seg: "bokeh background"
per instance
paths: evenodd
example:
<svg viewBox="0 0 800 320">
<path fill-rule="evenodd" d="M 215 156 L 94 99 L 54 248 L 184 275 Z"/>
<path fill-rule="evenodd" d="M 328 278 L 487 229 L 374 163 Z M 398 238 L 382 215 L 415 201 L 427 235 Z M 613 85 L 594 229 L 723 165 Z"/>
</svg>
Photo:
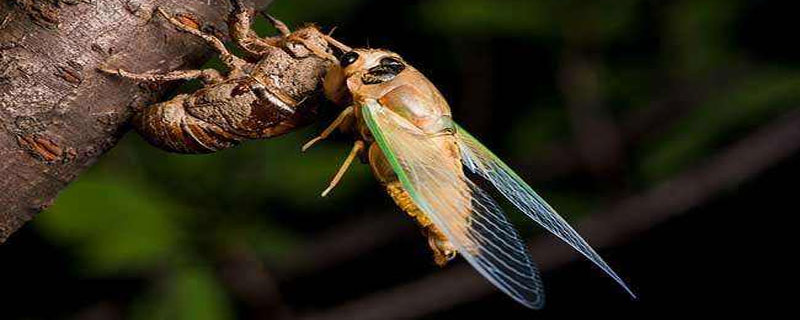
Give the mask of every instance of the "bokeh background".
<svg viewBox="0 0 800 320">
<path fill-rule="evenodd" d="M 66 189 L 52 206 L 0 247 L 1 319 L 368 319 L 557 318 L 586 313 L 596 316 L 649 316 L 703 310 L 719 315 L 755 308 L 767 313 L 783 299 L 773 287 L 789 286 L 781 272 L 793 265 L 778 244 L 791 242 L 789 219 L 798 212 L 795 200 L 800 163 L 800 51 L 795 34 L 798 29 L 796 1 L 687 0 L 666 1 L 452 0 L 409 1 L 343 0 L 276 0 L 269 11 L 293 26 L 313 21 L 349 45 L 390 48 L 428 75 L 450 101 L 455 119 L 501 156 L 583 233 L 640 297 L 634 301 L 600 271 L 519 215 L 511 215 L 542 267 L 549 301 L 543 311 L 526 310 L 488 285 L 459 258 L 443 270 L 433 265 L 426 243 L 413 222 L 393 205 L 364 165 L 355 165 L 327 199 L 318 197 L 350 148 L 350 138 L 339 135 L 302 155 L 298 148 L 322 129 L 329 120 L 279 138 L 253 142 L 211 155 L 191 156 L 168 154 L 147 145 L 135 134 L 129 134 L 95 166 Z M 275 32 L 260 17 L 255 29 L 264 36 Z M 333 105 L 326 107 L 330 119 L 338 112 Z"/>
</svg>

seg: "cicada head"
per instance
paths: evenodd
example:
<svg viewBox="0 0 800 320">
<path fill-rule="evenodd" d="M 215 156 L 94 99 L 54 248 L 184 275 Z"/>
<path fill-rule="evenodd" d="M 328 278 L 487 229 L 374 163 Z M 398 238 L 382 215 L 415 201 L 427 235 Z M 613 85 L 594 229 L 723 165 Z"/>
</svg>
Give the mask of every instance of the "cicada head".
<svg viewBox="0 0 800 320">
<path fill-rule="evenodd" d="M 348 105 L 353 98 L 353 92 L 365 85 L 381 84 L 391 81 L 408 67 L 407 63 L 397 54 L 390 51 L 377 49 L 355 49 L 343 54 L 339 59 L 340 63 L 329 70 L 324 81 L 324 87 L 326 95 L 329 99 L 340 105 Z"/>
</svg>

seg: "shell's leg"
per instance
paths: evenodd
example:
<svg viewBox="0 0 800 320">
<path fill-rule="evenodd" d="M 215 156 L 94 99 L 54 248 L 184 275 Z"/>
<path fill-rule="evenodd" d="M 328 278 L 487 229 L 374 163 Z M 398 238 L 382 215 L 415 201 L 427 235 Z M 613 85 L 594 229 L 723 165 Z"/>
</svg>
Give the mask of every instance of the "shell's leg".
<svg viewBox="0 0 800 320">
<path fill-rule="evenodd" d="M 228 21 L 231 37 L 240 49 L 252 60 L 257 62 L 259 60 L 271 50 L 280 50 L 280 42 L 267 38 L 261 38 L 250 28 L 253 15 L 254 9 L 245 7 L 240 0 L 232 0 L 233 9 Z M 278 105 L 288 112 L 294 112 L 294 108 L 302 102 L 297 102 L 287 94 L 276 88 L 265 87 L 256 92 L 262 100 L 270 97 L 265 93 L 268 92 L 280 101 Z M 280 32 L 289 32 L 287 27 L 284 24 Z"/>
<path fill-rule="evenodd" d="M 276 28 L 283 37 L 288 37 L 290 36 L 292 32 L 291 31 L 286 24 L 270 15 L 267 14 L 263 14 L 267 20 L 271 23 L 274 28 Z"/>
<path fill-rule="evenodd" d="M 302 36 L 292 33 L 286 24 L 272 16 L 263 12 L 262 14 L 272 25 L 275 28 L 281 33 L 282 37 L 277 39 L 273 38 L 265 38 L 262 39 L 275 46 L 283 46 L 282 42 L 289 42 L 301 44 L 309 50 L 315 55 L 321 58 L 330 60 L 337 64 L 340 62 L 338 60 L 334 55 L 327 51 L 327 48 L 317 45 L 309 41 Z M 322 36 L 330 43 L 331 36 Z M 339 42 L 334 40 L 338 44 L 342 44 Z"/>
<path fill-rule="evenodd" d="M 272 48 L 280 47 L 283 38 L 287 38 L 291 35 L 291 31 L 286 24 L 267 14 L 263 14 L 266 19 L 281 33 L 282 38 L 262 38 L 257 35 L 250 27 L 253 19 L 254 9 L 245 7 L 241 0 L 232 0 L 233 10 L 228 22 L 231 36 L 239 47 L 249 55 L 255 57 L 259 57 Z"/>
<path fill-rule="evenodd" d="M 415 219 L 422 229 L 423 234 L 428 238 L 428 244 L 433 253 L 434 262 L 439 266 L 443 266 L 457 255 L 457 251 L 440 229 L 434 225 L 428 217 L 413 201 L 410 195 L 402 186 L 396 175 L 377 144 L 373 143 L 369 149 L 369 160 L 373 173 L 384 186 L 387 192 L 398 206 L 409 215 Z"/>
<path fill-rule="evenodd" d="M 243 5 L 241 0 L 232 0 L 233 10 L 229 18 L 228 23 L 231 37 L 240 49 L 251 59 L 259 59 L 270 50 L 277 47 L 277 43 L 260 37 L 251 29 L 251 24 L 254 12 L 253 8 L 247 8 Z"/>
<path fill-rule="evenodd" d="M 347 120 L 354 115 L 353 114 L 354 109 L 351 105 L 342 111 L 337 117 L 320 135 L 316 137 L 304 144 L 302 148 L 302 152 L 304 152 L 316 143 L 328 137 L 334 130 L 338 128 Z"/>
<path fill-rule="evenodd" d="M 172 24 L 182 31 L 194 35 L 203 39 L 213 48 L 219 52 L 221 61 L 229 68 L 231 75 L 235 76 L 239 74 L 244 74 L 243 69 L 247 62 L 229 52 L 225 47 L 223 42 L 214 36 L 203 32 L 191 26 L 185 24 L 169 14 L 159 7 L 157 11 Z"/>
<path fill-rule="evenodd" d="M 199 79 L 206 84 L 214 84 L 226 80 L 216 69 L 190 70 L 178 70 L 162 74 L 150 73 L 132 73 L 122 69 L 117 69 L 99 68 L 100 71 L 110 74 L 115 74 L 121 77 L 139 81 L 158 82 L 163 82 L 181 80 Z"/>
<path fill-rule="evenodd" d="M 240 48 L 251 58 L 256 59 L 262 56 L 270 50 L 283 47 L 287 41 L 301 44 L 313 53 L 318 56 L 338 63 L 337 58 L 325 49 L 308 41 L 303 37 L 295 35 L 286 24 L 268 14 L 261 12 L 263 15 L 281 35 L 281 37 L 263 38 L 259 37 L 250 27 L 253 16 L 254 9 L 245 7 L 240 0 L 232 0 L 233 10 L 229 19 L 229 27 L 231 36 Z M 328 36 L 323 36 L 330 42 L 336 45 L 347 47 L 339 42 L 334 40 Z"/>
</svg>

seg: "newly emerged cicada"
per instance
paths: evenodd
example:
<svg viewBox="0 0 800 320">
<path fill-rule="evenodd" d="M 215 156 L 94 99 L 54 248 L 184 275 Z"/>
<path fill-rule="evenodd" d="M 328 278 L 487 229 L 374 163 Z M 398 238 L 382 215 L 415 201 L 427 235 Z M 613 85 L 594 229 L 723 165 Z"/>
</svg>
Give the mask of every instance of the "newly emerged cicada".
<svg viewBox="0 0 800 320">
<path fill-rule="evenodd" d="M 601 268 L 628 292 L 634 295 L 621 279 L 568 223 L 511 169 L 465 130 L 453 122 L 449 106 L 439 91 L 425 76 L 392 51 L 369 49 L 352 49 L 336 43 L 345 53 L 339 59 L 339 64 L 327 72 L 324 84 L 326 96 L 337 104 L 347 107 L 326 130 L 304 146 L 303 151 L 338 128 L 354 135 L 356 141 L 350 153 L 323 195 L 327 194 L 338 182 L 356 156 L 367 159 L 374 174 L 399 207 L 417 220 L 427 236 L 437 264 L 443 265 L 459 253 L 479 272 L 498 288 L 527 307 L 540 309 L 545 299 L 540 276 L 522 240 L 505 216 L 497 202 L 466 173 L 484 180 L 527 216 L 569 244 Z"/>
</svg>

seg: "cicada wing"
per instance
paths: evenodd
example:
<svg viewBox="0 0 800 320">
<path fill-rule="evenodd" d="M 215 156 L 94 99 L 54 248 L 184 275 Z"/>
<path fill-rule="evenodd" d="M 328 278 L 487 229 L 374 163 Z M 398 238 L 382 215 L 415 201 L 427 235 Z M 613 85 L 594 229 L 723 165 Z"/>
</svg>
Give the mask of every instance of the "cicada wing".
<svg viewBox="0 0 800 320">
<path fill-rule="evenodd" d="M 372 134 L 406 190 L 414 202 L 448 238 L 453 245 L 470 264 L 494 285 L 524 305 L 533 308 L 540 308 L 544 301 L 544 292 L 539 273 L 528 253 L 525 244 L 505 217 L 498 204 L 463 174 L 457 150 L 450 152 L 442 148 L 449 143 L 456 149 L 456 136 L 450 135 L 434 135 L 426 134 L 392 111 L 375 102 L 369 102 L 362 109 L 363 117 Z"/>
<path fill-rule="evenodd" d="M 457 127 L 457 134 L 463 164 L 465 168 L 487 180 L 515 206 L 530 218 L 566 242 L 597 265 L 627 291 L 631 296 L 636 297 L 625 283 L 582 237 L 542 198 L 510 168 L 476 139 L 461 127 Z"/>
</svg>

